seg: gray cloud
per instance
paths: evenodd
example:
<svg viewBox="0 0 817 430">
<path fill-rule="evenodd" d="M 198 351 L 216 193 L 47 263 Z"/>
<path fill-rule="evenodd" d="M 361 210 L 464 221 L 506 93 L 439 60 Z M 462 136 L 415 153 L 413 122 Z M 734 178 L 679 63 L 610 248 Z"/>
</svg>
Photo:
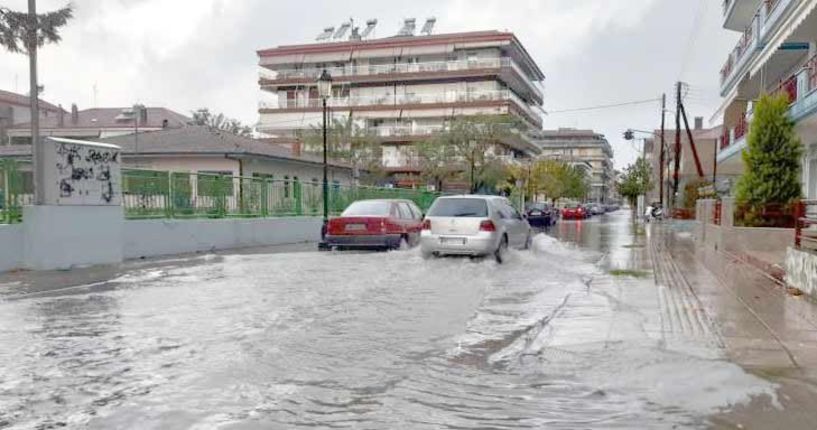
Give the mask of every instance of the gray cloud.
<svg viewBox="0 0 817 430">
<path fill-rule="evenodd" d="M 204 105 L 253 124 L 257 119 L 256 50 L 277 45 L 309 42 L 326 25 L 337 24 L 351 17 L 360 20 L 379 18 L 378 37 L 393 35 L 403 17 L 438 17 L 438 32 L 486 29 L 514 30 L 547 75 L 545 108 L 557 110 L 657 97 L 663 92 L 671 93 L 674 82 L 680 78 L 692 84 L 688 108 L 691 115 L 709 116 L 718 105 L 718 70 L 737 37 L 721 29 L 719 6 L 707 0 L 684 1 L 662 0 L 419 0 L 408 2 L 309 0 L 299 1 L 237 0 L 105 0 L 74 0 L 78 15 L 65 31 L 63 44 L 43 49 L 40 72 L 48 100 L 64 104 L 78 102 L 82 108 L 92 104 L 95 84 L 99 106 L 124 106 L 138 101 L 153 105 L 161 105 L 185 112 Z M 623 141 L 620 133 L 627 128 L 653 129 L 659 122 L 658 103 L 612 110 L 550 115 L 545 120 L 546 127 L 588 127 L 606 134 L 615 148 L 619 167 L 638 156 L 631 143 Z M 3 52 L 0 56 L 0 88 L 14 90 L 15 78 L 22 93 L 27 86 L 26 57 Z M 39 0 L 43 10 L 62 6 L 65 1 Z M 7 6 L 25 9 L 25 0 L 10 0 Z M 698 27 L 692 29 L 699 6 L 704 5 Z"/>
</svg>

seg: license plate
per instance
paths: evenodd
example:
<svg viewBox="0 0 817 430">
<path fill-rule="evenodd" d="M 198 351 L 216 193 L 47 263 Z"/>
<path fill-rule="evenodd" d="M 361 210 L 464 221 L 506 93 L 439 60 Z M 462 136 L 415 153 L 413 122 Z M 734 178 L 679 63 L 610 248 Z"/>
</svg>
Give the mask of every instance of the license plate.
<svg viewBox="0 0 817 430">
<path fill-rule="evenodd" d="M 345 229 L 345 230 L 350 231 L 361 231 L 366 230 L 366 225 L 364 224 L 346 224 Z"/>
<path fill-rule="evenodd" d="M 467 240 L 468 239 L 462 238 L 440 238 L 441 243 L 444 244 L 461 245 L 465 245 Z"/>
<path fill-rule="evenodd" d="M 531 214 L 533 216 L 538 216 L 542 215 L 542 212 L 538 211 L 532 211 Z"/>
</svg>

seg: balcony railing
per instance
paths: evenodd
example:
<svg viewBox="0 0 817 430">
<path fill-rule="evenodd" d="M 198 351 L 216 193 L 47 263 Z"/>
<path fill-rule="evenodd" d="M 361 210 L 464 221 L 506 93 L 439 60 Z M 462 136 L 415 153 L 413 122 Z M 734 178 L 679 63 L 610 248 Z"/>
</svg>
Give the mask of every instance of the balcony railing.
<svg viewBox="0 0 817 430">
<path fill-rule="evenodd" d="M 539 122 L 540 115 L 531 106 L 510 90 L 494 90 L 492 91 L 453 92 L 440 92 L 420 94 L 405 94 L 399 95 L 391 94 L 379 96 L 362 96 L 336 97 L 328 99 L 328 106 L 333 107 L 391 106 L 398 107 L 402 105 L 417 104 L 436 104 L 503 101 L 513 100 L 534 122 Z M 318 98 L 302 99 L 289 99 L 279 98 L 279 102 L 267 102 L 263 101 L 259 103 L 259 109 L 270 109 L 274 110 L 289 109 L 318 108 L 322 106 L 322 100 Z"/>
<path fill-rule="evenodd" d="M 751 22 L 744 31 L 742 36 L 728 58 L 721 70 L 721 85 L 724 90 L 729 86 L 732 77 L 742 69 L 751 53 L 755 51 L 756 47 L 761 46 L 773 32 L 781 17 L 786 6 L 794 0 L 765 0 L 762 1 Z M 728 9 L 730 1 L 724 1 L 724 7 Z"/>
<path fill-rule="evenodd" d="M 497 68 L 510 66 L 512 62 L 510 58 L 484 58 L 480 59 L 428 62 L 381 64 L 357 65 L 348 65 L 336 67 L 296 69 L 285 69 L 270 71 L 265 69 L 261 69 L 261 78 L 268 79 L 295 79 L 300 78 L 317 79 L 323 70 L 327 70 L 333 77 L 342 77 L 366 75 L 435 72 L 454 71 Z"/>
<path fill-rule="evenodd" d="M 504 57 L 502 58 L 489 58 L 462 60 L 387 64 L 349 65 L 336 67 L 318 68 L 270 70 L 262 68 L 259 72 L 259 78 L 266 80 L 299 79 L 307 79 L 316 80 L 324 70 L 328 71 L 333 78 L 355 76 L 370 76 L 396 74 L 445 72 L 490 69 L 510 68 L 527 80 L 527 74 L 510 58 Z M 541 90 L 530 80 L 530 88 L 541 98 L 543 96 Z"/>
<path fill-rule="evenodd" d="M 798 98 L 798 82 L 797 75 L 794 75 L 785 80 L 781 82 L 778 86 L 773 92 L 775 94 L 781 94 L 785 96 L 790 104 L 795 102 Z"/>
<path fill-rule="evenodd" d="M 744 31 L 736 46 L 730 54 L 725 64 L 721 70 L 721 84 L 725 85 L 736 69 L 740 66 L 747 55 L 755 49 L 757 30 L 759 23 L 759 16 L 756 15 L 750 24 Z"/>
<path fill-rule="evenodd" d="M 367 130 L 374 135 L 380 137 L 392 137 L 415 136 L 427 136 L 443 129 L 442 125 L 408 125 L 389 125 L 369 127 L 365 130 Z"/>
</svg>

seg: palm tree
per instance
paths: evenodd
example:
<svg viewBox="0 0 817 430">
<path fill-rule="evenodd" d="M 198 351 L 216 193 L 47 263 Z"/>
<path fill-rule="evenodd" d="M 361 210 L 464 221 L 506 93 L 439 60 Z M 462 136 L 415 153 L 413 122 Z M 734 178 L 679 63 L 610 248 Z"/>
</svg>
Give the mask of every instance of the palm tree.
<svg viewBox="0 0 817 430">
<path fill-rule="evenodd" d="M 56 43 L 60 41 L 59 28 L 65 25 L 73 16 L 73 8 L 70 4 L 58 10 L 41 14 L 36 14 L 36 0 L 28 0 L 28 12 L 17 12 L 0 6 L 0 44 L 13 53 L 25 53 L 29 56 L 30 78 L 30 96 L 31 134 L 35 173 L 35 204 L 44 204 L 42 157 L 42 151 L 39 144 L 39 111 L 38 104 L 39 92 L 37 78 L 37 48 L 49 43 Z"/>
</svg>

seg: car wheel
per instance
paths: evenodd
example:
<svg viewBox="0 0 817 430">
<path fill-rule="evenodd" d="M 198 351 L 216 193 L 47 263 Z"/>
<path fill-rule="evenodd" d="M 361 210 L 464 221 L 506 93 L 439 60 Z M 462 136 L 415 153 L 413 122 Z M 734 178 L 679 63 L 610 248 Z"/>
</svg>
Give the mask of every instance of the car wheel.
<svg viewBox="0 0 817 430">
<path fill-rule="evenodd" d="M 496 258 L 497 263 L 502 264 L 505 259 L 507 253 L 508 247 L 508 237 L 503 235 L 498 247 L 494 254 L 495 260 Z"/>
</svg>

